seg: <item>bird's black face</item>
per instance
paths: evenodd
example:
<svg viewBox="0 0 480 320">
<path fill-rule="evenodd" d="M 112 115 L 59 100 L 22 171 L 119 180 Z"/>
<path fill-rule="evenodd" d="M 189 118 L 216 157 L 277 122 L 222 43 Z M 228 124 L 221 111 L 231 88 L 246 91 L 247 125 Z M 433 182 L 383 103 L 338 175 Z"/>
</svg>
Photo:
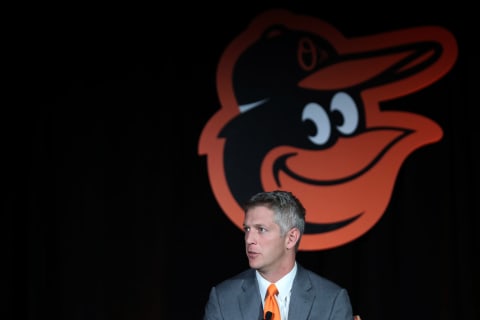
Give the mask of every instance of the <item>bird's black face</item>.
<svg viewBox="0 0 480 320">
<path fill-rule="evenodd" d="M 329 148 L 341 136 L 352 135 L 365 127 L 363 116 L 356 103 L 349 95 L 342 93 L 333 95 L 329 93 L 309 92 L 303 89 L 294 88 L 289 91 L 294 94 L 274 97 L 260 105 L 238 116 L 225 126 L 219 136 L 226 139 L 224 154 L 225 175 L 235 196 L 240 201 L 254 190 L 262 190 L 260 175 L 262 162 L 268 152 L 279 146 L 290 146 L 306 150 L 320 150 Z"/>
</svg>

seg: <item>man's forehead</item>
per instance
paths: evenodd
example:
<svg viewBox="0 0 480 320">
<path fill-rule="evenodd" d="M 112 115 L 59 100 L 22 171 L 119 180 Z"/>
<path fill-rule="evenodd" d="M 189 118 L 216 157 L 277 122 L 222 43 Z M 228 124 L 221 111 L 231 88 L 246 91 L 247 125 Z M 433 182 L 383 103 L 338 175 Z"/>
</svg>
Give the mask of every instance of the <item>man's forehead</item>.
<svg viewBox="0 0 480 320">
<path fill-rule="evenodd" d="M 266 207 L 262 206 L 259 206 L 252 208 L 247 211 L 244 220 L 245 224 L 252 225 L 263 225 L 270 224 L 274 221 L 273 220 L 274 215 L 272 210 Z"/>
</svg>

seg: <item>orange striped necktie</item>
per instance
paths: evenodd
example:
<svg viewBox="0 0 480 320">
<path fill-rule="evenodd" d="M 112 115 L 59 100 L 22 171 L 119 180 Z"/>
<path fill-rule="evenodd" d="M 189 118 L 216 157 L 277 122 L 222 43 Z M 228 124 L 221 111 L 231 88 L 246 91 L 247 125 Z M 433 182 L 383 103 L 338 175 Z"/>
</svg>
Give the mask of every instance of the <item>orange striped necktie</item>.
<svg viewBox="0 0 480 320">
<path fill-rule="evenodd" d="M 281 320 L 280 310 L 275 296 L 278 294 L 278 290 L 275 285 L 276 284 L 271 284 L 268 288 L 265 300 L 264 307 L 264 318 L 267 320 Z"/>
</svg>

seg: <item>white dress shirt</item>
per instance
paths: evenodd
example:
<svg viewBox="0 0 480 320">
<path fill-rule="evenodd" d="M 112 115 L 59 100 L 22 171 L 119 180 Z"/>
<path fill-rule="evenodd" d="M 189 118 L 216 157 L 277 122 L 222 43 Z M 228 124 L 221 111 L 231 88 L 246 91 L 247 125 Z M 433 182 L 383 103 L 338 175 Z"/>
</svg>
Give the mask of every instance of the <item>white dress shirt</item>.
<svg viewBox="0 0 480 320">
<path fill-rule="evenodd" d="M 293 283 L 297 270 L 297 265 L 295 261 L 295 264 L 291 271 L 275 283 L 279 293 L 276 297 L 280 308 L 281 316 L 281 320 L 288 320 L 288 315 L 291 290 Z M 260 296 L 263 297 L 262 302 L 262 306 L 264 306 L 264 299 L 266 295 L 267 289 L 271 283 L 261 276 L 257 270 L 256 276 L 259 286 Z"/>
</svg>

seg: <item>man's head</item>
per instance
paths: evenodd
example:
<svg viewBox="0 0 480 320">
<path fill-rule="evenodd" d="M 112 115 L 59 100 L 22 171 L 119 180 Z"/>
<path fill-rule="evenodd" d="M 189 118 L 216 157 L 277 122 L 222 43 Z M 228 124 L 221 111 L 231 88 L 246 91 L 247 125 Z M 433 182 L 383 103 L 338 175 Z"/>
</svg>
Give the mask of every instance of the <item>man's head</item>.
<svg viewBox="0 0 480 320">
<path fill-rule="evenodd" d="M 258 193 L 251 197 L 244 205 L 245 216 L 244 225 L 246 251 L 250 266 L 256 269 L 265 276 L 272 273 L 280 275 L 290 270 L 295 260 L 295 256 L 299 246 L 305 227 L 305 209 L 300 202 L 291 192 L 277 190 L 275 191 Z"/>
</svg>

